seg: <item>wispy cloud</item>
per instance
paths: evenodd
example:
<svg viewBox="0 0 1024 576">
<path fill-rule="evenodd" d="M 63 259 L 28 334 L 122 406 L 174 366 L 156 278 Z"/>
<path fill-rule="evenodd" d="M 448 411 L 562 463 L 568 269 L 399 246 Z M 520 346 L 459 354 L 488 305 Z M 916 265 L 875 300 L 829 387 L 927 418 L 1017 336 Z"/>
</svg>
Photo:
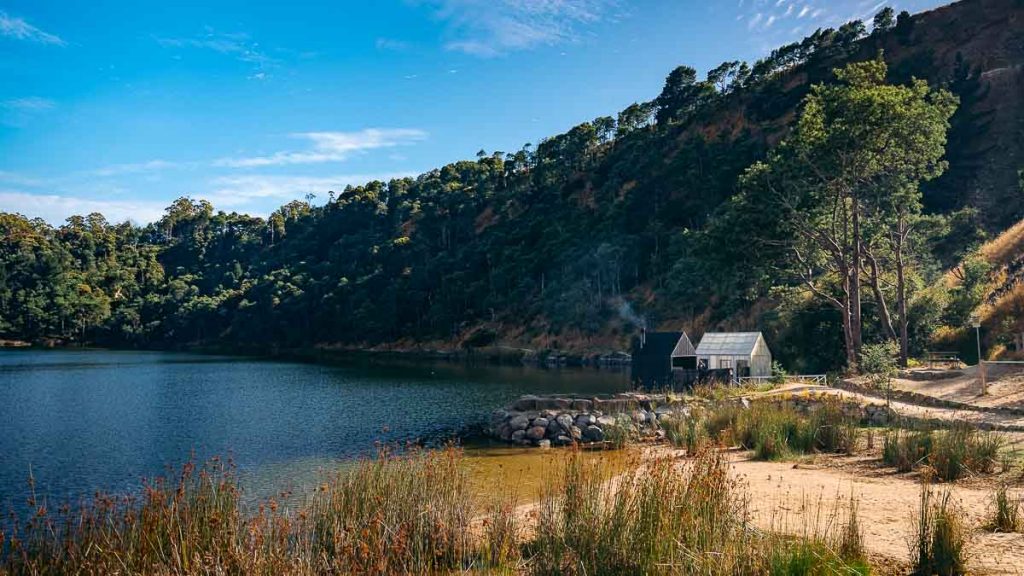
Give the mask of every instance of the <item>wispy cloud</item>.
<svg viewBox="0 0 1024 576">
<path fill-rule="evenodd" d="M 31 111 L 39 111 L 51 109 L 55 107 L 55 101 L 45 98 L 32 96 L 34 97 L 29 97 L 9 99 L 0 102 L 0 106 L 8 110 Z"/>
<path fill-rule="evenodd" d="M 35 117 L 55 107 L 56 103 L 52 100 L 45 98 L 33 96 L 29 97 L 16 98 L 0 101 L 0 123 L 14 127 L 21 127 L 26 125 Z"/>
<path fill-rule="evenodd" d="M 5 12 L 0 11 L 0 36 L 21 40 L 44 44 L 62 46 L 66 45 L 65 41 L 57 35 L 43 31 L 37 27 L 30 24 L 22 18 L 12 16 Z"/>
<path fill-rule="evenodd" d="M 392 38 L 381 38 L 377 38 L 375 45 L 378 50 L 399 52 L 407 50 L 410 48 L 410 42 Z"/>
<path fill-rule="evenodd" d="M 280 60 L 267 54 L 257 41 L 252 40 L 248 34 L 242 32 L 228 33 L 222 33 L 208 27 L 204 35 L 197 37 L 157 37 L 156 41 L 165 48 L 183 48 L 209 50 L 231 57 L 241 62 L 252 65 L 254 72 L 247 78 L 261 80 L 267 79 L 267 69 L 279 64 Z"/>
<path fill-rule="evenodd" d="M 89 171 L 89 174 L 104 177 L 116 176 L 130 174 L 138 174 L 147 173 L 180 167 L 182 164 L 180 163 L 157 159 L 143 162 L 116 164 Z"/>
<path fill-rule="evenodd" d="M 617 4 L 616 0 L 434 0 L 427 2 L 435 7 L 437 17 L 449 24 L 449 34 L 454 38 L 445 44 L 447 49 L 482 57 L 492 57 L 514 51 L 555 44 L 578 39 L 579 27 L 600 21 L 612 6 Z"/>
<path fill-rule="evenodd" d="M 161 217 L 164 207 L 162 202 L 138 200 L 127 201 L 92 199 L 53 194 L 35 194 L 17 190 L 0 189 L 0 203 L 6 211 L 17 212 L 32 218 L 39 217 L 56 226 L 72 215 L 84 215 L 95 212 L 102 213 L 110 222 L 121 222 L 128 220 L 141 224 L 157 220 Z"/>
<path fill-rule="evenodd" d="M 305 140 L 313 145 L 308 149 L 296 151 L 280 151 L 270 155 L 234 158 L 223 158 L 215 162 L 215 166 L 242 168 L 335 162 L 344 161 L 353 154 L 369 150 L 412 144 L 427 139 L 427 133 L 417 129 L 391 129 L 372 128 L 354 132 L 312 132 L 291 134 L 293 138 Z"/>
<path fill-rule="evenodd" d="M 826 14 L 826 9 L 817 5 L 823 0 L 755 0 L 751 2 L 739 2 L 737 20 L 746 19 L 746 23 L 749 30 L 767 31 L 777 25 L 785 30 L 792 31 L 798 21 L 803 20 L 806 25 L 809 21 L 820 20 Z M 776 42 L 785 40 L 774 36 L 771 41 Z"/>
</svg>

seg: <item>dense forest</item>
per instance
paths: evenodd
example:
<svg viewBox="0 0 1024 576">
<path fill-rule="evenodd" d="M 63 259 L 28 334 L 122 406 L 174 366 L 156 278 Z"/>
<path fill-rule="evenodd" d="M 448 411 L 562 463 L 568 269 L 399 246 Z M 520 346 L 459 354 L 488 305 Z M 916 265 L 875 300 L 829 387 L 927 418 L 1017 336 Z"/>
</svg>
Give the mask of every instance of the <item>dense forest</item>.
<svg viewBox="0 0 1024 576">
<path fill-rule="evenodd" d="M 260 351 L 313 347 L 425 346 L 475 348 L 504 345 L 589 353 L 627 348 L 638 322 L 699 332 L 710 328 L 763 329 L 777 357 L 793 371 L 822 371 L 855 364 L 863 345 L 893 341 L 905 357 L 922 352 L 941 327 L 961 327 L 985 296 L 976 286 L 972 256 L 984 240 L 1024 217 L 1024 197 L 1017 177 L 1024 140 L 1021 108 L 1019 72 L 1008 90 L 992 73 L 1024 62 L 1022 7 L 1016 0 L 970 0 L 918 16 L 883 9 L 869 26 L 855 20 L 835 29 L 823 29 L 754 63 L 726 62 L 701 77 L 687 65 L 671 71 L 659 96 L 513 152 L 489 152 L 408 179 L 376 182 L 287 203 L 267 218 L 220 212 L 206 201 L 180 198 L 159 221 L 143 226 L 109 222 L 100 214 L 71 217 L 61 226 L 0 211 L 0 338 L 129 347 L 200 347 Z M 936 284 L 953 267 L 963 280 L 945 289 Z"/>
</svg>

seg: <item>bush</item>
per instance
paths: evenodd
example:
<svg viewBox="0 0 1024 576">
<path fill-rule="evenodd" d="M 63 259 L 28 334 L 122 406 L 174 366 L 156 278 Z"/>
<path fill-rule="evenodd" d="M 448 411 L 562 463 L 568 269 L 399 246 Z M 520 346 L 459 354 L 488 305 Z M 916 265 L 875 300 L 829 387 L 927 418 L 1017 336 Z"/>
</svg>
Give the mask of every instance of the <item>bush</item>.
<svg viewBox="0 0 1024 576">
<path fill-rule="evenodd" d="M 920 576 L 958 576 L 966 573 L 966 560 L 964 552 L 966 529 L 960 517 L 960 511 L 952 504 L 950 492 L 943 492 L 936 501 L 930 488 L 922 486 L 920 505 L 915 520 L 914 539 L 911 543 L 911 557 L 914 564 L 914 574 Z"/>
</svg>

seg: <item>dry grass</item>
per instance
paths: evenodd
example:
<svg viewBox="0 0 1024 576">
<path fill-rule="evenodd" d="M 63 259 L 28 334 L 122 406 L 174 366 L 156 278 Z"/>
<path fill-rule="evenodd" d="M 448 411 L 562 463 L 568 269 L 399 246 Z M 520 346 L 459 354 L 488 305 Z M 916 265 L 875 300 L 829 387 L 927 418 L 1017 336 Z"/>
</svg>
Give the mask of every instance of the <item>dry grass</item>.
<svg viewBox="0 0 1024 576">
<path fill-rule="evenodd" d="M 856 574 L 869 572 L 861 559 L 860 529 L 855 510 L 836 539 L 824 532 L 812 532 L 801 538 L 789 538 L 758 531 L 750 524 L 744 490 L 730 475 L 728 463 L 718 451 L 703 448 L 681 471 L 673 459 L 663 458 L 648 463 L 636 473 L 613 482 L 597 463 L 571 458 L 563 475 L 544 498 L 535 538 L 528 547 L 534 574 L 703 574 Z"/>
<path fill-rule="evenodd" d="M 175 483 L 158 480 L 147 485 L 140 497 L 113 498 L 101 495 L 77 509 L 63 508 L 55 514 L 39 502 L 32 518 L 17 522 L 0 535 L 0 574 L 324 574 L 439 573 L 490 566 L 493 562 L 506 563 L 514 559 L 515 518 L 504 508 L 495 510 L 495 519 L 478 539 L 467 529 L 476 512 L 459 451 L 452 449 L 367 460 L 327 481 L 294 512 L 286 512 L 278 500 L 267 500 L 252 516 L 241 513 L 238 484 L 230 468 L 214 460 L 198 471 L 189 463 Z"/>
<path fill-rule="evenodd" d="M 995 266 L 1003 266 L 1008 264 L 1017 257 L 1024 252 L 1024 219 L 982 246 L 980 250 L 983 257 Z"/>
<path fill-rule="evenodd" d="M 511 498 L 482 507 L 470 493 L 460 450 L 380 456 L 326 480 L 305 502 L 284 504 L 270 499 L 251 514 L 241 512 L 239 488 L 230 467 L 214 459 L 200 470 L 189 464 L 173 482 L 155 480 L 137 497 L 97 497 L 74 511 L 66 507 L 54 513 L 38 502 L 36 513 L 0 533 L 0 574 L 20 575 L 75 574 L 247 575 L 252 574 L 632 574 L 868 574 L 861 557 L 860 530 L 855 505 L 837 533 L 813 531 L 799 538 L 760 532 L 749 521 L 744 488 L 730 475 L 728 463 L 716 450 L 704 449 L 682 468 L 672 458 L 643 463 L 635 473 L 613 479 L 611 468 L 571 453 L 563 473 L 550 484 L 529 527 Z"/>
</svg>

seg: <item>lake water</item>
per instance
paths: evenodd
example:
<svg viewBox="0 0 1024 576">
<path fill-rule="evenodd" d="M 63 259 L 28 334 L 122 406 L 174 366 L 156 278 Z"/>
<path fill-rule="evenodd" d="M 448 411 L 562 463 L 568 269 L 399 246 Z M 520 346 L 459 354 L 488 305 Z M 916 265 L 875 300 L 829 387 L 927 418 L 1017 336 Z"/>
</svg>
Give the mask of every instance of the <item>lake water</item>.
<svg viewBox="0 0 1024 576">
<path fill-rule="evenodd" d="M 374 451 L 375 442 L 398 442 L 486 421 L 490 412 L 523 394 L 561 392 L 596 394 L 625 390 L 628 382 L 624 374 L 591 370 L 548 371 L 528 368 L 474 367 L 448 364 L 384 365 L 363 362 L 345 366 L 300 364 L 176 353 L 147 352 L 0 350 L 0 508 L 21 508 L 28 496 L 28 474 L 34 476 L 37 494 L 53 501 L 74 500 L 100 490 L 120 493 L 138 488 L 142 478 L 163 474 L 194 456 L 198 461 L 216 455 L 233 457 L 249 493 L 260 495 L 302 484 L 325 468 Z"/>
</svg>

